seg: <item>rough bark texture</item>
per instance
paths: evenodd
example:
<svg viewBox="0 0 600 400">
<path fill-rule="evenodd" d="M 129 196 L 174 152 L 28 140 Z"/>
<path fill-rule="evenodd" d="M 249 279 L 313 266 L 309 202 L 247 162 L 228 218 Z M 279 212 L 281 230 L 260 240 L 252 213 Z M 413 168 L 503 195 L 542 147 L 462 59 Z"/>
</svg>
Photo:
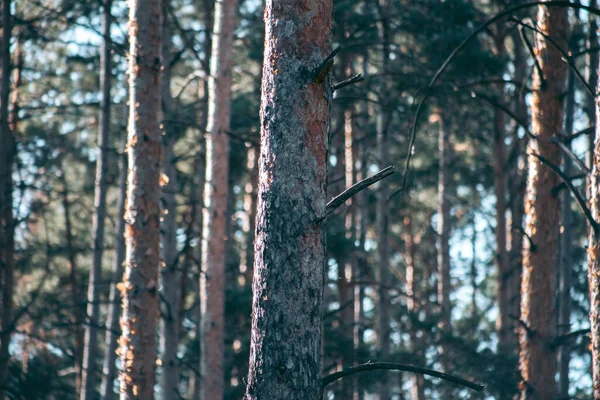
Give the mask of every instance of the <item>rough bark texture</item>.
<svg viewBox="0 0 600 400">
<path fill-rule="evenodd" d="M 526 224 L 526 234 L 531 240 L 532 244 L 526 241 L 524 246 L 521 312 L 521 320 L 525 326 L 520 329 L 520 368 L 523 381 L 521 385 L 521 399 L 552 400 L 558 394 L 555 380 L 556 368 L 556 354 L 548 344 L 552 342 L 556 334 L 555 271 L 558 256 L 559 198 L 551 192 L 558 183 L 557 175 L 541 163 L 537 157 L 528 156 L 528 168 L 527 189 L 525 202 Z M 541 66 L 542 78 L 536 70 L 534 74 L 532 105 L 532 131 L 538 139 L 530 141 L 528 152 L 539 154 L 556 165 L 560 165 L 560 156 L 558 147 L 550 142 L 551 137 L 563 128 L 563 117 L 562 96 L 564 92 L 567 67 L 558 51 L 541 37 L 536 36 L 535 54 Z M 562 48 L 566 48 L 568 26 L 567 9 L 539 7 L 537 24 L 540 30 L 554 39 Z"/>
<path fill-rule="evenodd" d="M 154 399 L 156 355 L 156 331 L 158 319 L 158 271 L 160 259 L 160 246 L 161 192 L 160 183 L 162 156 L 161 113 L 161 66 L 162 4 L 160 0 L 150 0 L 140 3 L 136 0 L 130 0 L 129 29 L 130 50 L 129 63 L 130 105 L 128 139 L 129 168 L 125 220 L 126 255 L 124 280 L 120 286 L 123 298 L 123 314 L 121 325 L 123 332 L 119 342 L 122 367 L 120 378 L 121 399 Z"/>
<path fill-rule="evenodd" d="M 558 318 L 557 335 L 561 336 L 570 332 L 571 301 L 571 294 L 573 262 L 571 255 L 573 244 L 572 226 L 573 220 L 571 205 L 571 192 L 565 188 L 561 192 L 560 243 L 558 271 L 559 282 L 558 289 Z M 568 398 L 569 382 L 569 368 L 571 347 L 568 342 L 558 348 L 559 395 L 564 398 Z M 571 69 L 569 73 L 565 113 L 565 134 L 569 136 L 573 133 L 575 102 L 575 88 L 574 83 L 575 75 Z M 563 153 L 563 171 L 566 176 L 571 176 L 573 171 L 571 159 Z M 570 142 L 565 145 L 570 148 Z"/>
<path fill-rule="evenodd" d="M 219 400 L 223 398 L 224 388 L 224 317 L 226 230 L 228 211 L 229 139 L 228 132 L 230 128 L 232 47 L 237 0 L 225 0 L 215 4 L 212 53 L 211 58 L 211 73 L 209 78 L 208 93 L 209 98 L 206 146 L 206 179 L 204 193 L 204 206 L 202 249 L 201 300 L 202 324 L 201 339 L 202 343 L 201 360 L 202 388 L 200 397 L 205 400 L 212 399 Z"/>
<path fill-rule="evenodd" d="M 107 328 L 105 342 L 105 353 L 103 369 L 103 375 L 100 392 L 102 400 L 114 400 L 117 396 L 114 390 L 114 381 L 116 377 L 116 363 L 117 335 L 115 332 L 119 332 L 120 302 L 120 296 L 116 285 L 123 277 L 124 270 L 123 265 L 125 258 L 125 250 L 124 231 L 125 227 L 124 216 L 124 211 L 127 192 L 127 154 L 123 151 L 119 161 L 119 195 L 117 207 L 117 223 L 115 229 L 115 253 L 112 268 L 112 282 L 110 286 L 109 302 L 109 306 L 107 318 Z"/>
<path fill-rule="evenodd" d="M 376 294 L 376 318 L 375 325 L 377 354 L 381 361 L 389 361 L 390 347 L 390 337 L 389 296 L 387 285 L 382 285 L 389 280 L 389 264 L 390 258 L 389 253 L 389 211 L 388 207 L 389 187 L 384 183 L 379 185 L 376 194 L 376 222 L 377 244 L 377 265 L 375 270 Z M 376 131 L 378 162 L 381 168 L 385 168 L 388 164 L 389 158 L 389 151 L 388 128 L 391 116 L 388 108 L 385 104 L 385 100 L 381 99 L 383 106 L 378 111 L 376 123 Z M 389 4 L 388 0 L 379 0 L 379 8 L 381 21 L 378 25 L 379 35 L 383 48 L 381 55 L 382 59 L 382 72 L 384 76 L 389 70 L 390 50 L 390 32 L 388 20 Z M 377 382 L 377 389 L 376 398 L 380 400 L 389 400 L 390 394 L 389 373 L 381 371 L 381 378 Z M 381 93 L 385 93 L 386 81 L 384 81 Z"/>
<path fill-rule="evenodd" d="M 92 235 L 93 247 L 92 264 L 89 274 L 87 301 L 87 315 L 89 322 L 85 328 L 85 339 L 82 374 L 82 385 L 80 395 L 80 400 L 91 400 L 95 398 L 95 392 L 97 384 L 98 345 L 99 307 L 99 285 L 101 281 L 106 209 L 107 180 L 106 178 L 108 165 L 111 98 L 111 41 L 110 37 L 112 0 L 104 0 L 104 7 L 102 19 L 104 40 L 101 45 L 101 58 L 100 85 L 102 93 L 100 113 L 100 121 L 98 133 L 98 150 L 96 168 L 94 203 L 94 211 L 92 225 Z"/>
<path fill-rule="evenodd" d="M 5 400 L 7 387 L 8 369 L 10 359 L 9 346 L 13 329 L 12 324 L 13 305 L 14 241 L 13 192 L 13 184 L 12 180 L 13 162 L 16 149 L 15 140 L 9 125 L 9 118 L 10 68 L 11 64 L 10 55 L 10 42 L 12 29 L 11 12 L 11 0 L 4 0 L 0 9 L 2 25 L 1 57 L 0 98 L 0 156 L 0 282 L 1 286 L 0 303 L 1 307 L 0 312 L 0 400 Z"/>
<path fill-rule="evenodd" d="M 588 248 L 588 268 L 589 274 L 588 279 L 590 295 L 590 318 L 592 361 L 593 383 L 593 396 L 594 400 L 600 399 L 600 245 L 598 236 L 590 229 Z M 596 222 L 600 221 L 600 127 L 598 117 L 600 114 L 599 106 L 597 103 L 596 108 L 596 134 L 591 178 L 590 193 L 591 195 L 590 202 L 592 214 Z"/>
<path fill-rule="evenodd" d="M 329 68 L 319 68 L 329 53 L 332 27 L 332 1 L 308 0 L 304 2 L 267 0 L 265 13 L 266 33 L 262 88 L 261 123 L 261 153 L 259 165 L 259 188 L 255 251 L 255 269 L 253 287 L 253 312 L 250 363 L 246 400 L 270 399 L 275 400 L 318 400 L 321 394 L 320 357 L 322 297 L 325 260 L 325 234 L 322 221 L 326 207 L 327 149 L 331 92 L 327 75 Z"/>
<path fill-rule="evenodd" d="M 438 141 L 439 159 L 438 192 L 438 224 L 437 229 L 439 237 L 439 243 L 437 257 L 438 279 L 437 285 L 438 293 L 438 302 L 440 305 L 440 319 L 438 325 L 442 333 L 442 342 L 440 348 L 441 366 L 443 372 L 448 373 L 450 368 L 450 356 L 447 339 L 443 337 L 450 334 L 451 326 L 451 316 L 450 293 L 451 289 L 450 274 L 450 255 L 449 242 L 451 229 L 450 228 L 450 202 L 449 200 L 450 190 L 449 186 L 450 182 L 450 131 L 447 122 L 442 114 L 444 113 L 439 113 L 438 125 L 439 133 Z"/>
<path fill-rule="evenodd" d="M 175 124 L 168 122 L 175 119 L 171 91 L 171 32 L 167 17 L 163 22 L 163 70 L 161 84 L 162 111 L 165 133 L 165 140 L 163 172 L 169 183 L 163 187 L 163 198 L 164 212 L 161 232 L 162 252 L 161 285 L 161 330 L 159 348 L 162 364 L 162 399 L 168 400 L 179 397 L 179 380 L 180 370 L 177 352 L 179 343 L 180 321 L 181 281 L 182 275 L 178 266 L 177 231 L 177 204 L 176 200 L 177 184 L 177 169 L 174 148 L 177 134 Z M 163 0 L 163 13 L 167 16 L 170 0 Z"/>
</svg>

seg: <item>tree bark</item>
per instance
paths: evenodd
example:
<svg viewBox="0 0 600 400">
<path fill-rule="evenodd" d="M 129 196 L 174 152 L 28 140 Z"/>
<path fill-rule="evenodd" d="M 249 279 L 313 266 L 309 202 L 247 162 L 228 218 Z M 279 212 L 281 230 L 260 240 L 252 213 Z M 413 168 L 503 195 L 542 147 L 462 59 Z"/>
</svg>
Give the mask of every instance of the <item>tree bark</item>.
<svg viewBox="0 0 600 400">
<path fill-rule="evenodd" d="M 201 294 L 202 332 L 201 370 L 202 376 L 201 398 L 205 400 L 211 399 L 220 400 L 224 395 L 224 328 L 226 229 L 228 215 L 229 135 L 230 127 L 232 48 L 237 0 L 225 0 L 215 3 L 213 37 L 214 38 L 211 56 L 211 73 L 209 79 L 209 95 L 206 149 L 206 179 L 204 193 L 204 215 L 203 220 Z"/>
<path fill-rule="evenodd" d="M 551 192 L 558 183 L 558 178 L 551 169 L 543 165 L 537 157 L 529 156 L 527 186 L 525 203 L 526 223 L 526 235 L 532 240 L 524 245 L 521 311 L 522 325 L 520 335 L 520 367 L 522 379 L 521 396 L 523 400 L 533 398 L 544 400 L 554 399 L 557 394 L 556 377 L 556 352 L 548 345 L 556 336 L 555 269 L 557 264 L 559 205 L 559 198 Z M 541 77 L 535 68 L 533 84 L 532 110 L 532 131 L 538 140 L 530 140 L 528 152 L 539 154 L 555 165 L 560 165 L 559 148 L 549 141 L 563 126 L 563 105 L 561 100 L 564 92 L 567 67 L 560 54 L 551 44 L 541 37 L 537 36 L 535 52 L 541 67 Z M 539 7 L 537 22 L 539 29 L 554 40 L 563 48 L 567 48 L 568 21 L 566 8 L 551 8 Z"/>
<path fill-rule="evenodd" d="M 589 86 L 596 89 L 598 83 L 598 67 L 600 59 L 600 54 L 596 51 L 592 51 L 588 53 L 586 62 L 587 68 L 586 75 Z M 595 48 L 599 45 L 598 38 L 598 23 L 597 18 L 591 17 L 589 20 L 587 43 L 587 48 Z M 588 117 L 588 122 L 590 126 L 596 123 L 596 99 L 586 91 L 585 106 L 585 110 Z M 595 137 L 595 132 L 588 136 L 588 149 L 586 153 L 586 164 L 591 170 L 593 166 L 593 160 Z M 586 177 L 587 199 L 591 198 L 591 176 Z M 589 0 L 590 7 L 597 8 L 598 4 L 598 0 Z"/>
<path fill-rule="evenodd" d="M 2 291 L 0 301 L 1 305 L 0 330 L 0 400 L 4 400 L 6 396 L 8 380 L 8 370 L 10 359 L 9 347 L 13 329 L 12 323 L 13 305 L 14 257 L 14 232 L 15 226 L 13 212 L 13 183 L 12 179 L 13 163 L 16 150 L 15 138 L 9 124 L 9 109 L 10 77 L 11 62 L 10 45 L 12 30 L 11 0 L 3 0 L 0 11 L 2 24 L 1 60 L 0 93 L 0 144 L 0 194 L 0 282 Z"/>
<path fill-rule="evenodd" d="M 93 247 L 92 264 L 89 275 L 87 301 L 87 315 L 90 324 L 86 323 L 82 373 L 82 385 L 80 393 L 80 400 L 91 400 L 95 398 L 95 392 L 97 384 L 97 376 L 98 350 L 97 345 L 100 307 L 99 306 L 99 286 L 102 276 L 102 262 L 104 246 L 104 235 L 106 210 L 107 176 L 111 101 L 111 44 L 110 33 L 112 16 L 111 15 L 112 0 L 104 0 L 102 21 L 103 27 L 103 39 L 100 52 L 101 58 L 100 83 L 102 94 L 98 135 L 98 152 L 96 166 L 94 210 L 92 225 L 92 233 Z"/>
<path fill-rule="evenodd" d="M 115 230 L 115 254 L 112 269 L 112 282 L 110 286 L 109 302 L 109 306 L 107 318 L 107 329 L 105 341 L 105 353 L 103 369 L 103 376 L 101 386 L 101 398 L 104 400 L 112 400 L 116 399 L 116 394 L 113 389 L 116 376 L 116 367 L 117 333 L 119 330 L 120 304 L 120 297 L 116 283 L 120 281 L 123 277 L 123 263 L 125 259 L 125 247 L 124 232 L 125 226 L 124 213 L 127 191 L 127 155 L 124 150 L 119 158 L 119 195 L 117 207 L 117 222 Z"/>
<path fill-rule="evenodd" d="M 129 61 L 130 105 L 128 140 L 129 169 L 125 221 L 126 256 L 124 281 L 120 284 L 123 300 L 122 335 L 119 342 L 122 367 L 120 378 L 121 399 L 154 399 L 156 354 L 156 331 L 158 319 L 158 270 L 160 261 L 161 177 L 161 165 L 163 156 L 161 126 L 161 70 L 162 2 L 158 0 L 147 0 L 143 4 L 136 0 L 130 0 L 129 29 L 130 51 Z"/>
<path fill-rule="evenodd" d="M 261 123 L 261 147 L 255 257 L 255 266 L 250 364 L 246 400 L 268 399 L 279 400 L 319 399 L 321 395 L 320 362 L 321 322 L 323 285 L 323 273 L 325 265 L 325 235 L 323 223 L 326 207 L 327 151 L 330 105 L 332 94 L 328 75 L 331 64 L 323 62 L 329 53 L 332 27 L 332 2 L 310 0 L 302 4 L 268 0 L 265 11 L 266 33 L 262 88 Z"/>
</svg>

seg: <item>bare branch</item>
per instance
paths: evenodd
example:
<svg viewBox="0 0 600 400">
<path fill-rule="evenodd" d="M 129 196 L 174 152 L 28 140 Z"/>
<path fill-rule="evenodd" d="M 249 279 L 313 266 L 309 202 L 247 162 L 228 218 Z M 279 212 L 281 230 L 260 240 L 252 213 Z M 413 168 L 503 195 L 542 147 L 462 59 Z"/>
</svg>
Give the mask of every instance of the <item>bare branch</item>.
<svg viewBox="0 0 600 400">
<path fill-rule="evenodd" d="M 338 90 L 342 88 L 358 82 L 364 81 L 364 77 L 363 77 L 362 73 L 358 73 L 358 74 L 350 78 L 333 85 L 333 89 L 334 91 Z"/>
<path fill-rule="evenodd" d="M 327 203 L 326 208 L 326 217 L 334 211 L 339 207 L 347 200 L 353 196 L 366 188 L 383 179 L 391 175 L 395 172 L 395 166 L 391 165 L 372 176 L 364 179 L 358 182 L 337 196 Z"/>
<path fill-rule="evenodd" d="M 578 205 L 584 214 L 594 233 L 597 238 L 599 230 L 599 225 L 594 219 L 589 209 L 586 204 L 585 200 L 579 192 L 574 186 L 568 177 L 564 175 L 560 168 L 555 165 L 541 155 L 534 153 L 529 153 L 530 155 L 535 157 L 539 159 L 542 163 L 549 167 L 555 174 L 557 174 L 562 181 L 572 193 Z"/>
<path fill-rule="evenodd" d="M 415 366 L 407 364 L 378 362 L 369 362 L 328 375 L 322 379 L 322 387 L 325 387 L 333 382 L 337 380 L 353 374 L 367 371 L 382 370 L 392 370 L 412 372 L 419 374 L 431 376 L 461 385 L 479 392 L 483 391 L 485 385 L 466 380 L 459 377 L 447 374 L 434 370 Z"/>
</svg>

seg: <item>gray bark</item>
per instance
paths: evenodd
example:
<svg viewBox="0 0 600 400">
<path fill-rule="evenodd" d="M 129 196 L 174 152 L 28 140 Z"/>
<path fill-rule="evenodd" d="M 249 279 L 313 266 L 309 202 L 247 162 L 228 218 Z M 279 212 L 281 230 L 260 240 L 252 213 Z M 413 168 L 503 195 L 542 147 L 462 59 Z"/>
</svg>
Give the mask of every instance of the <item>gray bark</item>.
<svg viewBox="0 0 600 400">
<path fill-rule="evenodd" d="M 275 400 L 318 400 L 321 395 L 320 357 L 322 298 L 325 261 L 325 234 L 322 220 L 326 210 L 327 153 L 331 91 L 328 75 L 330 66 L 319 68 L 329 53 L 332 27 L 332 2 L 312 0 L 302 3 L 285 3 L 268 0 L 265 13 L 266 33 L 262 88 L 261 121 L 261 154 L 260 158 L 258 208 L 256 224 L 254 289 L 250 363 L 246 400 L 270 399 Z"/>
</svg>

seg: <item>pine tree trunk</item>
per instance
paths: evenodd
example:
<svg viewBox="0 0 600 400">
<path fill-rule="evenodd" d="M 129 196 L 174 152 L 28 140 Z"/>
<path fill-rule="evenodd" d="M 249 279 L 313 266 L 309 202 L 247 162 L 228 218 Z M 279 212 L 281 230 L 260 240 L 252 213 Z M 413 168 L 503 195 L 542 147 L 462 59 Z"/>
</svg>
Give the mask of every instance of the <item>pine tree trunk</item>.
<svg viewBox="0 0 600 400">
<path fill-rule="evenodd" d="M 525 151 L 529 138 L 524 132 L 522 139 L 518 133 L 523 130 L 519 125 L 515 125 L 511 139 L 514 144 L 515 160 L 510 168 L 509 175 L 510 221 L 510 236 L 509 267 L 507 283 L 508 316 L 520 317 L 520 300 L 523 239 L 524 200 L 526 184 L 526 173 L 525 162 L 521 162 L 524 158 Z M 528 80 L 528 67 L 523 45 L 518 32 L 513 32 L 512 39 L 514 44 L 515 64 L 514 80 L 524 86 Z M 525 101 L 525 94 L 520 87 L 513 98 L 515 113 L 522 122 L 527 123 L 528 119 L 527 105 Z M 517 335 L 517 325 L 515 320 L 510 318 L 508 331 L 512 345 L 511 354 L 518 355 L 519 349 L 519 343 Z M 515 369 L 511 366 L 511 370 Z"/>
<path fill-rule="evenodd" d="M 437 229 L 439 237 L 439 244 L 437 257 L 438 279 L 437 285 L 438 293 L 438 302 L 440 305 L 440 319 L 438 325 L 442 333 L 440 351 L 441 363 L 442 371 L 448 373 L 450 369 L 450 360 L 451 356 L 449 348 L 446 344 L 448 340 L 445 336 L 449 335 L 451 330 L 451 316 L 450 293 L 451 289 L 450 274 L 450 251 L 449 247 L 450 231 L 450 204 L 449 200 L 450 190 L 449 186 L 450 182 L 450 130 L 443 112 L 440 112 L 438 116 L 438 123 L 439 135 L 438 139 L 439 159 L 438 192 L 438 224 Z"/>
<path fill-rule="evenodd" d="M 73 325 L 72 331 L 74 342 L 74 356 L 76 375 L 76 389 L 81 390 L 82 384 L 82 364 L 84 352 L 84 334 L 85 316 L 79 289 L 79 281 L 77 275 L 77 268 L 75 247 L 73 238 L 69 197 L 69 192 L 67 180 L 64 174 L 66 170 L 63 165 L 62 185 L 63 183 L 62 199 L 62 203 L 64 215 L 66 248 L 67 252 L 67 265 L 69 272 L 69 284 L 71 292 L 71 299 L 73 312 L 71 317 Z"/>
<path fill-rule="evenodd" d="M 318 400 L 321 395 L 320 364 L 323 275 L 325 264 L 325 233 L 322 220 L 326 205 L 327 149 L 331 92 L 327 75 L 330 65 L 316 73 L 329 53 L 332 27 L 332 2 L 309 0 L 302 5 L 288 6 L 269 0 L 265 12 L 266 30 L 261 113 L 261 148 L 255 256 L 255 269 L 250 364 L 246 400 L 270 399 L 275 400 Z"/>
<path fill-rule="evenodd" d="M 592 51 L 588 53 L 586 63 L 587 68 L 586 75 L 587 81 L 590 87 L 596 88 L 598 84 L 598 67 L 600 58 L 600 54 L 596 51 Z M 598 23 L 597 18 L 589 18 L 589 23 L 587 43 L 587 47 L 592 49 L 598 47 Z M 596 123 L 596 99 L 590 94 L 586 92 L 585 105 L 585 110 L 588 117 L 588 123 L 590 126 Z M 595 137 L 595 133 L 588 135 L 588 148 L 586 152 L 586 165 L 591 169 L 593 165 L 593 160 Z M 591 176 L 586 177 L 587 199 L 591 198 Z M 597 8 L 598 4 L 598 0 L 589 0 L 590 7 Z"/>
<path fill-rule="evenodd" d="M 544 400 L 554 399 L 557 394 L 556 375 L 556 353 L 549 345 L 556 336 L 555 271 L 558 256 L 559 198 L 552 194 L 552 190 L 558 183 L 558 178 L 552 170 L 541 163 L 538 158 L 530 155 L 528 159 L 528 174 L 525 204 L 527 241 L 524 247 L 521 311 L 521 334 L 520 371 L 524 381 L 520 388 L 522 400 L 533 398 Z M 556 48 L 539 36 L 536 36 L 536 53 L 543 77 L 536 71 L 534 75 L 532 105 L 532 132 L 537 136 L 537 140 L 530 140 L 528 153 L 537 153 L 555 165 L 560 165 L 560 155 L 558 147 L 549 140 L 562 129 L 563 117 L 562 96 L 564 92 L 567 67 Z M 539 7 L 537 26 L 563 48 L 567 48 L 568 21 L 566 8 L 551 8 Z"/>
<path fill-rule="evenodd" d="M 202 343 L 201 358 L 201 370 L 202 376 L 201 399 L 206 400 L 210 399 L 221 400 L 224 395 L 224 327 L 226 233 L 228 209 L 229 136 L 230 124 L 232 48 L 237 0 L 225 0 L 215 4 L 213 35 L 214 39 L 211 56 L 211 70 L 208 94 L 209 98 L 206 146 L 206 179 L 204 193 L 204 207 L 202 249 L 201 300 L 202 324 L 201 339 Z"/>
<path fill-rule="evenodd" d="M 129 103 L 130 108 L 128 138 L 129 169 L 125 221 L 126 256 L 124 280 L 120 285 L 123 299 L 122 335 L 119 342 L 122 367 L 120 378 L 121 399 L 136 399 L 153 400 L 154 394 L 156 355 L 156 331 L 158 319 L 158 288 L 160 253 L 161 187 L 162 140 L 161 125 L 161 70 L 162 2 L 158 0 L 147 0 L 143 4 L 135 0 L 130 0 L 129 38 L 130 42 L 129 71 L 130 94 Z"/>
<path fill-rule="evenodd" d="M 497 269 L 498 283 L 498 294 L 499 314 L 496 323 L 500 351 L 502 352 L 513 347 L 511 330 L 512 324 L 509 313 L 510 279 L 510 269 L 507 250 L 506 209 L 505 142 L 506 124 L 504 111 L 497 108 L 494 111 L 494 185 L 496 201 L 495 209 L 496 213 L 496 221 L 495 234 L 496 248 L 495 261 Z M 498 33 L 496 44 L 497 55 L 501 58 L 505 55 L 504 33 Z M 499 89 L 501 96 L 500 103 L 504 103 L 504 84 Z"/>
<path fill-rule="evenodd" d="M 377 243 L 377 265 L 375 271 L 375 280 L 377 284 L 376 295 L 376 319 L 375 324 L 377 356 L 383 361 L 389 361 L 390 349 L 390 337 L 389 296 L 387 286 L 382 284 L 389 281 L 389 219 L 388 200 L 389 192 L 388 185 L 382 183 L 378 188 L 376 194 L 376 221 Z M 389 157 L 389 149 L 388 130 L 391 116 L 385 104 L 378 112 L 376 123 L 377 151 L 380 168 L 388 167 Z M 380 0 L 379 5 L 381 22 L 378 24 L 379 36 L 382 41 L 383 50 L 381 54 L 383 79 L 385 83 L 385 74 L 389 72 L 390 36 L 388 21 L 389 4 L 388 0 Z M 389 374 L 382 371 L 377 383 L 376 399 L 381 400 L 390 400 Z"/>
<path fill-rule="evenodd" d="M 11 340 L 12 332 L 14 261 L 14 239 L 13 194 L 13 184 L 12 179 L 13 165 L 16 149 L 15 139 L 9 125 L 9 114 L 10 72 L 11 64 L 10 43 L 12 31 L 11 0 L 4 0 L 1 5 L 2 37 L 1 47 L 0 108 L 0 165 L 0 283 L 1 287 L 0 304 L 0 400 L 5 400 L 8 381 L 8 370 L 10 359 L 9 345 Z"/>
<path fill-rule="evenodd" d="M 416 245 L 413 231 L 412 218 L 408 215 L 403 218 L 404 232 L 406 276 L 406 292 L 407 310 L 409 314 L 409 320 L 413 321 L 418 318 L 419 308 L 418 300 L 421 296 L 417 289 L 416 263 Z M 411 323 L 410 330 L 410 351 L 419 361 L 416 365 L 421 366 L 425 366 L 425 358 L 422 349 L 422 345 L 421 341 L 418 337 L 418 329 L 415 323 Z M 412 374 L 411 379 L 412 384 L 411 391 L 411 396 L 412 400 L 425 400 L 424 385 L 424 379 L 422 375 L 418 374 Z"/>
<path fill-rule="evenodd" d="M 177 186 L 177 169 L 174 148 L 177 134 L 175 126 L 171 90 L 171 28 L 166 17 L 163 22 L 163 68 L 161 84 L 162 111 L 165 133 L 163 174 L 167 177 L 168 184 L 163 187 L 163 196 L 164 214 L 161 232 L 162 252 L 161 285 L 162 289 L 161 304 L 161 331 L 159 347 L 162 364 L 162 399 L 167 400 L 179 397 L 179 369 L 178 351 L 180 327 L 181 275 L 178 265 L 177 232 L 177 204 L 176 200 Z M 171 1 L 163 0 L 163 13 L 167 16 Z"/>
<path fill-rule="evenodd" d="M 125 249 L 124 232 L 125 226 L 124 213 L 127 191 L 127 155 L 124 151 L 119 159 L 119 195 L 117 207 L 117 222 L 115 230 L 115 254 L 112 269 L 112 282 L 110 286 L 109 302 L 109 306 L 107 318 L 107 329 L 105 341 L 105 353 L 103 369 L 103 376 L 101 386 L 101 396 L 102 400 L 114 400 L 117 396 L 114 390 L 114 381 L 116 377 L 116 366 L 117 334 L 120 330 L 119 319 L 121 313 L 120 300 L 120 296 L 117 287 L 117 283 L 123 279 L 123 263 L 125 259 Z"/>
<path fill-rule="evenodd" d="M 106 210 L 107 176 L 111 99 L 111 41 L 110 37 L 112 0 L 104 0 L 104 7 L 102 19 L 104 39 L 101 46 L 101 60 L 100 83 L 102 93 L 98 139 L 98 153 L 96 165 L 94 211 L 92 225 L 93 255 L 88 284 L 87 305 L 87 315 L 89 322 L 86 326 L 82 373 L 82 385 L 79 398 L 83 400 L 94 400 L 97 383 L 98 344 L 99 308 L 99 286 L 102 276 L 102 262 L 104 246 L 104 237 Z"/>
</svg>

